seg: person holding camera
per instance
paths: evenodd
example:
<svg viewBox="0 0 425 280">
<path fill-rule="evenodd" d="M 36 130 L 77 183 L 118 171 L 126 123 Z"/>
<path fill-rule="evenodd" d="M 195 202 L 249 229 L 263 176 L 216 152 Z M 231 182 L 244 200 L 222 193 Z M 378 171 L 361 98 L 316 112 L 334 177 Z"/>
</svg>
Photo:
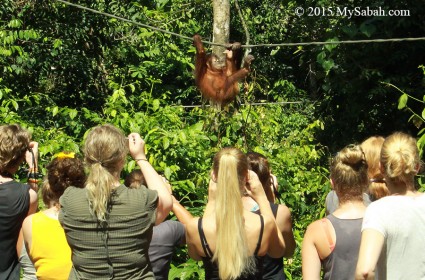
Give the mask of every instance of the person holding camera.
<svg viewBox="0 0 425 280">
<path fill-rule="evenodd" d="M 248 152 L 247 157 L 250 170 L 254 171 L 258 176 L 263 187 L 276 221 L 276 223 L 284 239 L 286 247 L 284 257 L 289 258 L 293 255 L 296 247 L 296 243 L 293 235 L 291 214 L 289 208 L 283 204 L 275 204 L 276 198 L 279 194 L 277 191 L 277 179 L 271 172 L 270 164 L 265 156 L 256 152 Z M 264 259 L 263 272 L 263 280 L 285 280 L 284 265 L 283 257 L 279 258 L 273 258 L 266 255 Z M 258 208 L 258 204 L 250 197 L 246 195 L 242 199 L 245 209 L 249 210 L 255 213 L 261 213 Z"/>
<path fill-rule="evenodd" d="M 33 175 L 37 173 L 38 142 L 31 142 L 30 133 L 17 124 L 0 126 L 0 250 L 1 254 L 0 261 L 0 279 L 20 279 L 20 267 L 18 259 L 18 251 L 22 246 L 22 242 L 18 243 L 22 223 L 26 216 L 33 213 L 37 210 L 38 202 L 36 190 L 37 188 L 37 178 Z M 14 180 L 14 175 L 25 160 L 28 163 L 30 175 L 27 184 L 20 183 Z"/>
<path fill-rule="evenodd" d="M 138 133 L 132 133 L 126 138 L 121 130 L 110 124 L 94 127 L 88 134 L 83 149 L 85 162 L 88 169 L 88 176 L 84 188 L 68 187 L 60 199 L 61 208 L 59 214 L 59 220 L 65 231 L 66 237 L 71 249 L 73 266 L 68 279 L 155 279 L 148 256 L 148 250 L 154 224 L 158 224 L 166 218 L 172 207 L 172 198 L 164 182 L 151 165 L 147 159 L 144 150 L 144 142 Z M 125 164 L 128 151 L 139 166 L 143 173 L 147 186 L 133 189 L 127 187 L 120 183 L 120 174 Z"/>
</svg>

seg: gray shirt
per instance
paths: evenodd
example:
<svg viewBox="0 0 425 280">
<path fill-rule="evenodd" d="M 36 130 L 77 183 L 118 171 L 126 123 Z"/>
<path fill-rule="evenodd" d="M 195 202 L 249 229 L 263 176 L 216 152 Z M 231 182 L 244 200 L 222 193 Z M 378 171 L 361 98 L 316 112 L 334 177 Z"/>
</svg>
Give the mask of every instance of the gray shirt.
<svg viewBox="0 0 425 280">
<path fill-rule="evenodd" d="M 335 231 L 336 239 L 333 250 L 329 256 L 322 261 L 323 269 L 324 272 L 323 277 L 324 280 L 336 279 L 341 280 L 352 280 L 355 274 L 355 271 L 358 258 L 361 236 L 361 229 L 363 218 L 355 219 L 339 219 L 331 214 L 326 217 L 331 223 Z"/>
<path fill-rule="evenodd" d="M 176 246 L 180 245 L 185 243 L 185 229 L 183 224 L 177 221 L 170 220 L 166 220 L 153 228 L 153 233 L 151 243 L 149 249 L 149 256 L 154 274 L 156 279 L 167 280 L 173 253 Z"/>
<path fill-rule="evenodd" d="M 339 206 L 339 200 L 335 191 L 333 190 L 332 190 L 327 194 L 325 204 L 326 202 L 326 213 L 329 214 L 333 213 Z M 371 203 L 371 201 L 368 194 L 364 193 L 363 194 L 363 201 L 366 207 L 367 206 Z"/>
</svg>

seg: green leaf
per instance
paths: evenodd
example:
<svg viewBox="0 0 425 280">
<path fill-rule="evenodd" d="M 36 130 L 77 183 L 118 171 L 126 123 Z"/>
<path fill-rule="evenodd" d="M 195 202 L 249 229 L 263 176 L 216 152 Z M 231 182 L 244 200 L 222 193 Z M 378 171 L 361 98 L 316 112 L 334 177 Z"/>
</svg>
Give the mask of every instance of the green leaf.
<svg viewBox="0 0 425 280">
<path fill-rule="evenodd" d="M 8 27 L 13 28 L 18 28 L 22 26 L 22 21 L 18 19 L 13 19 L 8 23 Z"/>
<path fill-rule="evenodd" d="M 423 155 L 423 151 L 425 146 L 425 134 L 422 134 L 422 135 L 417 142 L 417 145 L 419 149 L 421 157 Z"/>
<path fill-rule="evenodd" d="M 134 169 L 136 165 L 136 162 L 133 160 L 132 160 L 128 163 L 127 168 L 129 171 Z"/>
<path fill-rule="evenodd" d="M 18 110 L 19 106 L 17 102 L 14 100 L 11 101 L 13 106 L 15 110 Z"/>
<path fill-rule="evenodd" d="M 60 47 L 62 44 L 62 40 L 58 39 L 55 39 L 54 42 L 53 46 L 55 49 Z"/>
<path fill-rule="evenodd" d="M 135 92 L 135 86 L 132 84 L 127 85 L 130 87 L 131 92 Z"/>
<path fill-rule="evenodd" d="M 270 54 L 272 56 L 274 56 L 280 49 L 278 46 L 277 48 L 272 50 Z"/>
<path fill-rule="evenodd" d="M 75 109 L 70 109 L 68 115 L 69 113 L 69 117 L 73 120 L 77 115 L 78 111 Z"/>
<path fill-rule="evenodd" d="M 368 23 L 363 23 L 360 27 L 360 32 L 361 32 L 368 37 L 371 37 L 376 31 L 376 29 L 375 25 Z"/>
<path fill-rule="evenodd" d="M 330 52 L 339 45 L 337 44 L 326 44 L 328 45 L 324 45 L 325 49 L 329 51 Z M 338 38 L 333 38 L 326 41 L 329 42 L 335 42 L 333 41 L 337 42 L 339 41 Z"/>
<path fill-rule="evenodd" d="M 166 137 L 165 137 L 161 140 L 163 140 L 163 145 L 164 149 L 168 149 L 168 148 L 170 144 L 170 142 L 168 138 Z"/>
<path fill-rule="evenodd" d="M 58 106 L 54 106 L 56 107 L 53 107 L 52 111 L 52 115 L 55 116 L 56 116 L 59 110 Z"/>
<path fill-rule="evenodd" d="M 323 51 L 321 52 L 317 55 L 317 62 L 321 64 L 325 61 L 326 57 L 326 53 Z"/>
<path fill-rule="evenodd" d="M 153 100 L 153 105 L 152 103 L 153 107 L 153 111 L 157 111 L 160 105 L 160 101 L 158 99 L 154 99 L 156 100 Z"/>
<path fill-rule="evenodd" d="M 399 110 L 405 108 L 408 100 L 408 95 L 406 94 L 402 94 L 404 95 L 401 95 L 399 99 L 398 108 Z"/>
<path fill-rule="evenodd" d="M 334 59 L 328 59 L 330 60 L 323 61 L 322 66 L 326 72 L 327 72 L 332 69 L 335 65 L 334 61 L 332 60 Z"/>
<path fill-rule="evenodd" d="M 356 35 L 358 31 L 355 25 L 353 24 L 351 25 L 342 27 L 342 31 L 347 34 L 350 38 L 352 38 Z"/>
<path fill-rule="evenodd" d="M 167 166 L 164 170 L 164 176 L 168 178 L 170 178 L 172 173 L 171 169 L 168 167 Z"/>
</svg>

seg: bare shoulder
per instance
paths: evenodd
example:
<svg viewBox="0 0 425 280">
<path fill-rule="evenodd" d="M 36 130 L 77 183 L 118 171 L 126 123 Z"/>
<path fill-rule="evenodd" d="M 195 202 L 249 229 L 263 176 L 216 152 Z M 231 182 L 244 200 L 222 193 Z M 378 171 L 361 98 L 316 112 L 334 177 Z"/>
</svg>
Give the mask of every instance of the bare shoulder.
<svg viewBox="0 0 425 280">
<path fill-rule="evenodd" d="M 323 231 L 323 223 L 324 223 L 322 219 L 321 220 L 317 220 L 308 225 L 307 229 L 306 230 L 306 235 L 307 233 L 311 234 L 315 234 L 316 232 Z M 323 220 L 326 221 L 326 219 Z"/>
<path fill-rule="evenodd" d="M 291 213 L 289 209 L 286 205 L 282 204 L 279 204 L 278 206 L 277 217 L 284 219 L 290 219 L 291 217 Z"/>
<path fill-rule="evenodd" d="M 332 225 L 328 219 L 322 219 L 311 223 L 307 228 L 304 236 L 303 243 L 303 247 L 306 245 L 311 244 L 315 246 L 318 253 L 321 259 L 326 258 L 332 251 L 332 244 L 335 244 L 335 232 Z"/>
<path fill-rule="evenodd" d="M 23 222 L 23 227 L 25 224 L 32 223 L 33 216 L 36 214 L 32 214 L 30 215 L 29 215 L 25 218 Z"/>
<path fill-rule="evenodd" d="M 28 215 L 36 213 L 38 205 L 38 196 L 36 192 L 33 189 L 29 189 L 30 200 L 29 203 L 30 205 L 27 216 Z"/>
<path fill-rule="evenodd" d="M 308 226 L 304 235 L 304 241 L 309 241 L 314 243 L 319 242 L 319 243 L 323 240 L 327 240 L 325 235 L 325 231 L 324 227 L 327 225 L 324 223 L 331 223 L 326 219 L 320 219 L 322 220 L 317 220 L 313 222 Z"/>
<path fill-rule="evenodd" d="M 22 229 L 25 237 L 26 234 L 31 233 L 32 229 L 32 221 L 34 214 L 30 214 L 32 215 L 27 216 L 24 220 L 22 224 Z"/>
<path fill-rule="evenodd" d="M 30 199 L 30 203 L 36 202 L 38 200 L 38 196 L 36 192 L 32 189 L 30 187 L 29 191 Z"/>
</svg>

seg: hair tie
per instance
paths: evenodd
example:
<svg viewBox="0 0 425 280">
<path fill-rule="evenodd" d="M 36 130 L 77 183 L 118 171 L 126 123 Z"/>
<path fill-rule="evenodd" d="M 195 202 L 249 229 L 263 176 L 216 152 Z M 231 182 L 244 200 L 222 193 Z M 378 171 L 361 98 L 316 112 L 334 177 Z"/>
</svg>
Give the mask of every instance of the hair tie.
<svg viewBox="0 0 425 280">
<path fill-rule="evenodd" d="M 63 159 L 66 158 L 75 158 L 75 153 L 73 152 L 66 153 L 62 152 L 59 153 L 53 156 L 53 158 Z"/>
<path fill-rule="evenodd" d="M 381 178 L 373 178 L 369 180 L 371 184 L 372 183 L 385 183 L 385 179 L 383 178 L 379 179 Z"/>
</svg>

